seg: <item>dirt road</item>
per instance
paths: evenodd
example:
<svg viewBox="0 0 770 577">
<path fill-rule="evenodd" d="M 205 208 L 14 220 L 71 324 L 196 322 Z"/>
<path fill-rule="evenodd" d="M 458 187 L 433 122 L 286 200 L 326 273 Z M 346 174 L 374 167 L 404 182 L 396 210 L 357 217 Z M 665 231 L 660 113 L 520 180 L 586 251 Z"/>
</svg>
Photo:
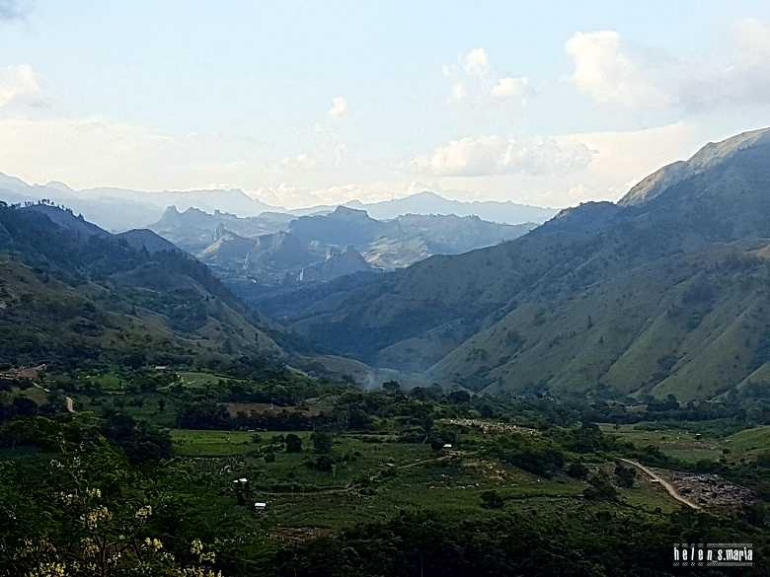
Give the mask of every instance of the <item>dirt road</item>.
<svg viewBox="0 0 770 577">
<path fill-rule="evenodd" d="M 74 406 L 74 402 L 72 398 L 68 396 L 65 396 L 65 407 L 68 413 L 75 413 Z M 50 390 L 35 382 L 32 382 L 33 386 L 45 392 L 50 394 Z"/>
<path fill-rule="evenodd" d="M 645 466 L 635 461 L 623 458 L 620 459 L 620 460 L 635 467 L 644 473 L 653 481 L 661 485 L 669 494 L 673 498 L 682 504 L 695 510 L 700 510 L 701 507 L 685 498 L 678 492 L 674 486 Z"/>
</svg>

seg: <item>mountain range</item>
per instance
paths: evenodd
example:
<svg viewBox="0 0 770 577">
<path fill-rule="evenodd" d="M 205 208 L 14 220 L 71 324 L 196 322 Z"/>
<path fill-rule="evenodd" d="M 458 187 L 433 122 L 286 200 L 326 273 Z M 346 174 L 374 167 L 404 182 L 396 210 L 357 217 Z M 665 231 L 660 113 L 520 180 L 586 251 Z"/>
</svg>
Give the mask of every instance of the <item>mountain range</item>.
<svg viewBox="0 0 770 577">
<path fill-rule="evenodd" d="M 667 166 L 639 183 L 618 203 L 588 203 L 562 212 L 549 222 L 516 240 L 455 256 L 435 256 L 387 275 L 347 277 L 321 286 L 310 286 L 287 297 L 280 295 L 262 299 L 259 307 L 323 350 L 356 358 L 374 366 L 426 374 L 432 380 L 487 393 L 617 394 L 638 396 L 675 394 L 681 400 L 714 398 L 736 389 L 770 385 L 770 130 L 760 130 L 708 145 L 687 161 Z"/>
<path fill-rule="evenodd" d="M 0 200 L 10 203 L 39 202 L 42 198 L 67 207 L 107 230 L 119 232 L 135 228 L 144 228 L 159 220 L 166 207 L 175 206 L 181 211 L 194 208 L 211 213 L 219 211 L 241 217 L 261 216 L 265 213 L 279 213 L 293 217 L 330 213 L 339 205 L 317 206 L 292 210 L 269 205 L 238 189 L 224 189 L 152 192 L 106 187 L 76 190 L 63 183 L 53 181 L 43 185 L 31 185 L 18 178 L 0 173 Z M 348 203 L 349 207 L 367 211 L 376 219 L 392 219 L 405 214 L 432 214 L 466 216 L 474 215 L 489 221 L 513 224 L 530 222 L 541 223 L 554 215 L 557 210 L 507 202 L 465 202 L 448 200 L 435 193 L 424 192 L 400 199 L 370 204 L 355 201 Z"/>
<path fill-rule="evenodd" d="M 457 254 L 518 237 L 534 228 L 535 224 L 509 225 L 487 222 L 475 217 L 465 217 L 430 215 L 408 215 L 382 221 L 371 218 L 365 211 L 339 206 L 333 212 L 295 218 L 279 213 L 264 213 L 257 217 L 242 218 L 216 210 L 212 215 L 191 207 L 182 213 L 175 207 L 169 207 L 158 222 L 149 227 L 179 247 L 195 255 L 225 280 L 248 280 L 263 285 L 326 281 L 337 277 L 360 272 L 401 268 L 435 254 Z"/>
<path fill-rule="evenodd" d="M 420 215 L 453 215 L 461 217 L 470 216 L 475 216 L 483 220 L 498 223 L 517 224 L 531 222 L 540 224 L 553 217 L 558 211 L 554 209 L 535 206 L 506 201 L 460 201 L 447 199 L 434 192 L 424 191 L 403 198 L 366 204 L 354 201 L 346 204 L 350 207 L 365 210 L 373 218 L 380 220 L 394 219 L 400 216 L 409 214 Z"/>
<path fill-rule="evenodd" d="M 720 398 L 734 393 L 767 395 L 770 370 L 770 129 L 750 132 L 702 148 L 691 159 L 666 166 L 638 183 L 618 203 L 594 202 L 567 209 L 534 230 L 502 227 L 473 217 L 409 215 L 382 221 L 350 206 L 300 218 L 270 212 L 246 219 L 222 212 L 168 209 L 156 227 L 172 239 L 143 228 L 115 235 L 68 210 L 46 203 L 23 206 L 0 205 L 0 357 L 3 362 L 130 358 L 194 362 L 281 355 L 373 384 L 384 378 L 445 385 L 495 395 L 522 394 L 637 399 L 675 395 L 680 401 Z M 257 271 L 273 271 L 278 288 L 267 290 L 252 276 Z M 494 236 L 516 231 L 517 238 L 506 240 Z M 484 234 L 485 249 L 472 247 Z"/>
</svg>

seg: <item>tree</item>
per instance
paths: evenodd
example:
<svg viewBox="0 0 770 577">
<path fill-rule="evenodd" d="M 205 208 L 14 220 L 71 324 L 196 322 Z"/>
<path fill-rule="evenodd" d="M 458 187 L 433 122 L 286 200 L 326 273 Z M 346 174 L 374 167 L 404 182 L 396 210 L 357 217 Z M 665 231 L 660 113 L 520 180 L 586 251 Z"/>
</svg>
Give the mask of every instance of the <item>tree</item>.
<svg viewBox="0 0 770 577">
<path fill-rule="evenodd" d="M 585 479 L 589 473 L 589 469 L 581 462 L 577 461 L 570 464 L 566 471 L 567 475 L 573 478 L 580 479 Z"/>
<path fill-rule="evenodd" d="M 285 449 L 287 453 L 298 453 L 302 451 L 303 445 L 301 437 L 295 434 L 291 433 L 285 436 Z"/>
<path fill-rule="evenodd" d="M 333 471 L 335 462 L 333 458 L 328 455 L 322 455 L 312 461 L 310 461 L 310 465 L 317 470 L 325 472 L 329 472 Z"/>
<path fill-rule="evenodd" d="M 399 382 L 394 380 L 391 380 L 383 383 L 382 387 L 385 392 L 390 395 L 398 395 L 401 391 L 401 386 Z"/>
<path fill-rule="evenodd" d="M 462 390 L 456 390 L 449 393 L 448 397 L 447 397 L 450 403 L 455 404 L 460 404 L 469 403 L 471 398 L 469 392 Z"/>
<path fill-rule="evenodd" d="M 636 477 L 636 470 L 631 467 L 627 467 L 618 461 L 615 468 L 614 473 L 618 486 L 626 488 L 633 488 Z"/>
<path fill-rule="evenodd" d="M 617 492 L 608 475 L 603 472 L 599 472 L 588 479 L 589 486 L 584 491 L 584 495 L 587 499 L 596 500 L 615 500 L 617 497 Z"/>
<path fill-rule="evenodd" d="M 32 400 L 26 397 L 15 397 L 13 400 L 12 405 L 14 413 L 21 416 L 32 416 L 37 414 L 38 410 L 38 405 Z"/>
<path fill-rule="evenodd" d="M 431 449 L 434 451 L 439 451 L 443 448 L 444 444 L 445 444 L 443 440 L 437 437 L 431 437 L 430 442 Z"/>
<path fill-rule="evenodd" d="M 484 492 L 480 494 L 481 502 L 481 507 L 488 509 L 502 509 L 505 504 L 504 499 L 500 496 L 498 492 L 494 490 L 489 490 Z"/>
<path fill-rule="evenodd" d="M 332 435 L 328 433 L 322 432 L 314 432 L 311 436 L 311 441 L 313 445 L 314 451 L 318 453 L 330 453 L 332 449 L 333 439 Z"/>
</svg>

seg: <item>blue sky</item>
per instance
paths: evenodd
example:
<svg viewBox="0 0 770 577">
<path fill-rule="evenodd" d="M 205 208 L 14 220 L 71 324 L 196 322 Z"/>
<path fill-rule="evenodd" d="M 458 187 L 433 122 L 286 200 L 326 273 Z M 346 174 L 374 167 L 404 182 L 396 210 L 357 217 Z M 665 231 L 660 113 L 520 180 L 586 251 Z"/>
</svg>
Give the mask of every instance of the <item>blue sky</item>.
<svg viewBox="0 0 770 577">
<path fill-rule="evenodd" d="M 455 198 L 491 198 L 563 206 L 590 199 L 617 199 L 632 183 L 660 165 L 688 155 L 706 141 L 767 124 L 770 99 L 770 3 L 755 1 L 602 2 L 319 1 L 81 0 L 0 0 L 0 171 L 35 182 L 62 180 L 75 187 L 116 186 L 154 190 L 237 186 L 270 202 L 289 206 L 389 198 L 429 188 Z"/>
</svg>

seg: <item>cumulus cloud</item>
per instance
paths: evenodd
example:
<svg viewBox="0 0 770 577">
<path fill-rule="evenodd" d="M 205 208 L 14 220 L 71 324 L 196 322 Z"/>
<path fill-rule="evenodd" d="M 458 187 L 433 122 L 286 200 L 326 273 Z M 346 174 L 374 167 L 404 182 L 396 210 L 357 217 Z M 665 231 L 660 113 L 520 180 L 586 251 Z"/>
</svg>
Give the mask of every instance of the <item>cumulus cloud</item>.
<svg viewBox="0 0 770 577">
<path fill-rule="evenodd" d="M 514 101 L 524 104 L 528 96 L 533 93 L 529 79 L 525 77 L 499 76 L 491 65 L 487 52 L 484 48 L 479 47 L 471 50 L 459 58 L 457 64 L 447 64 L 442 67 L 442 74 L 451 82 L 449 99 L 449 103 L 458 103 L 462 101 L 468 101 L 475 104 L 487 104 L 494 100 L 499 101 Z"/>
<path fill-rule="evenodd" d="M 463 57 L 463 67 L 466 73 L 470 75 L 481 77 L 487 76 L 490 71 L 490 66 L 487 54 L 484 48 L 479 47 L 471 50 Z"/>
<path fill-rule="evenodd" d="M 530 91 L 530 85 L 528 77 L 513 78 L 515 77 L 507 77 L 499 79 L 491 91 L 491 96 L 499 99 L 518 98 L 525 100 Z"/>
<path fill-rule="evenodd" d="M 494 136 L 458 138 L 438 148 L 431 154 L 415 157 L 409 165 L 415 172 L 437 176 L 478 176 L 521 173 L 532 175 L 549 175 L 570 173 L 586 168 L 591 162 L 592 152 L 586 145 L 577 142 L 569 143 L 559 142 L 552 138 L 535 138 L 518 140 Z"/>
<path fill-rule="evenodd" d="M 565 43 L 565 50 L 573 62 L 574 70 L 570 80 L 577 89 L 599 103 L 619 105 L 630 108 L 676 108 L 688 111 L 702 111 L 728 105 L 763 103 L 770 99 L 770 26 L 754 19 L 746 19 L 738 22 L 733 26 L 728 46 L 721 49 L 715 57 L 699 59 L 685 59 L 627 42 L 615 31 L 577 32 Z"/>
<path fill-rule="evenodd" d="M 565 47 L 574 64 L 574 72 L 571 79 L 577 89 L 600 103 L 614 102 L 628 106 L 659 106 L 669 104 L 669 95 L 658 87 L 659 81 L 653 76 L 654 72 L 653 64 L 623 45 L 620 36 L 617 32 L 608 30 L 588 33 L 577 33 L 568 40 Z"/>
<path fill-rule="evenodd" d="M 8 66 L 4 70 L 0 70 L 0 108 L 13 103 L 18 103 L 30 105 L 37 105 L 42 102 L 41 95 L 41 90 L 38 77 L 33 68 L 27 64 L 13 66 Z"/>
<path fill-rule="evenodd" d="M 338 96 L 333 98 L 330 109 L 328 110 L 328 114 L 331 118 L 336 119 L 340 119 L 346 116 L 348 111 L 348 104 L 346 99 L 342 96 Z"/>
</svg>

